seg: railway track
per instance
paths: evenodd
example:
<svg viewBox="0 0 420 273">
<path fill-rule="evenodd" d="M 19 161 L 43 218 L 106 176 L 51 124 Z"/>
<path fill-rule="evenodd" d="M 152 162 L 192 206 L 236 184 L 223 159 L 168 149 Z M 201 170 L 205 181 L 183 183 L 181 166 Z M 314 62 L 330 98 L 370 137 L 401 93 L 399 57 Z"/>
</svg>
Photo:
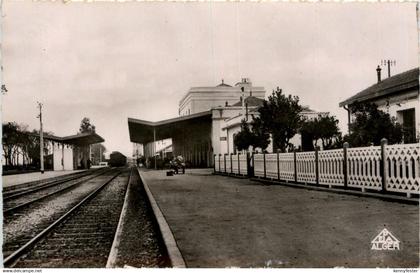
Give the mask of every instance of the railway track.
<svg viewBox="0 0 420 273">
<path fill-rule="evenodd" d="M 43 180 L 34 181 L 22 184 L 10 186 L 3 189 L 2 193 L 4 201 L 10 199 L 15 198 L 21 195 L 43 189 L 43 188 L 47 188 L 66 181 L 70 181 L 76 179 L 92 174 L 96 172 L 101 171 L 101 169 L 92 169 L 73 174 L 69 174 L 57 177 L 50 178 Z"/>
<path fill-rule="evenodd" d="M 49 183 L 39 186 L 34 186 L 22 189 L 18 192 L 4 196 L 3 201 L 3 213 L 6 219 L 8 219 L 13 216 L 13 214 L 31 205 L 32 204 L 45 199 L 54 195 L 70 190 L 80 184 L 106 173 L 109 169 L 107 168 L 77 176 L 67 178 Z"/>
<path fill-rule="evenodd" d="M 127 169 L 123 172 L 119 171 L 114 175 L 103 183 L 82 200 L 69 210 L 53 223 L 44 228 L 27 242 L 19 247 L 11 253 L 10 248 L 3 246 L 3 253 L 10 253 L 4 260 L 4 267 L 105 267 L 115 234 L 124 200 L 131 173 Z"/>
</svg>

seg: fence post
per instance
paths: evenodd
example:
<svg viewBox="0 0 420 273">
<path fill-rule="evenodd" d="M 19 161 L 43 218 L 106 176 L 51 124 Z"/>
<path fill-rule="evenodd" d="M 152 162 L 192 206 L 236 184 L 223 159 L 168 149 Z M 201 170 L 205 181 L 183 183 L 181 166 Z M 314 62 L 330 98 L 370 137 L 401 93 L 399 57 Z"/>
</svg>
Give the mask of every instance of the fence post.
<svg viewBox="0 0 420 273">
<path fill-rule="evenodd" d="M 251 158 L 252 162 L 253 171 L 252 175 L 254 178 L 255 174 L 255 154 L 258 154 L 258 151 L 254 151 L 256 152 L 252 154 L 252 160 Z"/>
<path fill-rule="evenodd" d="M 317 145 L 315 148 L 315 166 L 316 182 L 317 187 L 319 184 L 319 165 L 318 156 L 319 148 Z"/>
<path fill-rule="evenodd" d="M 280 171 L 279 156 L 279 149 L 277 149 L 277 177 L 280 182 Z"/>
<path fill-rule="evenodd" d="M 386 163 L 386 151 L 385 153 L 386 146 L 388 143 L 388 142 L 386 138 L 382 138 L 384 139 L 381 139 L 381 167 L 382 185 L 382 192 L 386 192 L 387 191 L 386 186 L 387 181 L 386 180 L 387 175 L 388 171 L 388 166 Z M 409 193 L 407 195 L 409 198 Z"/>
<path fill-rule="evenodd" d="M 219 173 L 221 173 L 221 166 L 220 161 L 221 155 L 219 152 L 219 162 L 218 160 L 219 168 Z"/>
<path fill-rule="evenodd" d="M 226 168 L 226 153 L 223 154 L 224 160 L 224 172 L 227 173 Z"/>
<path fill-rule="evenodd" d="M 348 186 L 348 153 L 349 143 L 347 142 L 346 141 L 343 145 L 343 166 L 344 184 L 344 188 L 347 188 Z"/>
<path fill-rule="evenodd" d="M 255 173 L 254 172 L 255 165 L 254 158 L 254 153 L 252 153 L 251 158 L 252 156 L 251 160 L 252 160 L 250 163 L 252 162 L 252 167 L 251 165 L 248 169 L 248 171 L 252 171 L 252 173 L 247 175 L 251 175 L 253 177 Z"/>
<path fill-rule="evenodd" d="M 231 165 L 230 163 L 231 167 L 231 174 L 233 174 L 233 169 L 232 156 L 233 155 L 231 152 L 230 157 L 230 161 Z"/>
<path fill-rule="evenodd" d="M 266 178 L 266 154 L 264 150 L 263 154 L 263 158 L 264 170 L 264 178 Z"/>
<path fill-rule="evenodd" d="M 216 173 L 216 154 L 214 154 L 214 173 Z"/>
<path fill-rule="evenodd" d="M 296 150 L 293 151 L 294 155 L 294 180 L 297 184 L 297 161 Z"/>
<path fill-rule="evenodd" d="M 239 151 L 237 155 L 238 159 L 238 175 L 240 175 L 240 155 Z"/>
</svg>

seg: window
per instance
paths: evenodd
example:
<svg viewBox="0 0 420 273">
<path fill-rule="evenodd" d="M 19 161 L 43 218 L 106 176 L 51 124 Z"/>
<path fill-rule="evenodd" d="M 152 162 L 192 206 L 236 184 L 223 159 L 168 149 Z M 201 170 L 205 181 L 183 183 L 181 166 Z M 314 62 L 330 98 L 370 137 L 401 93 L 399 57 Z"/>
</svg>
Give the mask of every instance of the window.
<svg viewBox="0 0 420 273">
<path fill-rule="evenodd" d="M 401 111 L 398 111 L 397 114 L 399 116 L 399 120 L 402 120 L 403 129 L 404 133 L 404 138 L 403 136 L 404 143 L 415 143 L 416 141 L 415 117 L 415 110 L 416 109 L 413 108 L 405 110 Z"/>
</svg>

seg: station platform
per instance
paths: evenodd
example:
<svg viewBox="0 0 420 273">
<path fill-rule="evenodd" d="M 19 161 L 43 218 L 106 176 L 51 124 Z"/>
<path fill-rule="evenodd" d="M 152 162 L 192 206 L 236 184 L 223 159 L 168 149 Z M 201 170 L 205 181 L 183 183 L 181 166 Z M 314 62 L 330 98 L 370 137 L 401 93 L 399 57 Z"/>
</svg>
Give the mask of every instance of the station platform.
<svg viewBox="0 0 420 273">
<path fill-rule="evenodd" d="M 166 176 L 166 171 L 149 171 L 140 169 L 140 173 L 154 197 L 170 228 L 187 267 L 370 267 L 418 267 L 419 238 L 418 234 L 419 222 L 418 205 L 410 205 L 370 198 L 277 185 L 265 185 L 256 181 L 208 174 L 205 170 L 187 170 L 185 175 Z M 400 250 L 392 251 L 372 250 L 372 240 L 385 228 L 399 240 Z"/>
<path fill-rule="evenodd" d="M 43 175 L 39 172 L 36 172 L 12 175 L 2 176 L 2 187 L 4 188 L 17 185 L 40 180 L 66 175 L 83 171 L 85 170 L 73 170 L 71 171 L 45 171 Z"/>
</svg>

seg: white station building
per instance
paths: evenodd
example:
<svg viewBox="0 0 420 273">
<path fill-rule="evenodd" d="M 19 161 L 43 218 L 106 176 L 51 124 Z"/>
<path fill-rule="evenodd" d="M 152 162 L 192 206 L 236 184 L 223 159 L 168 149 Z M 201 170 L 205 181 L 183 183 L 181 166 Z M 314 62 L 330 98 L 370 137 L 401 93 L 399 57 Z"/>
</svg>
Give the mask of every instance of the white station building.
<svg viewBox="0 0 420 273">
<path fill-rule="evenodd" d="M 258 107 L 263 104 L 266 92 L 264 87 L 253 86 L 249 78 L 244 78 L 233 86 L 227 84 L 222 80 L 221 84 L 211 87 L 192 87 L 179 102 L 179 117 L 161 121 L 153 122 L 131 118 L 128 118 L 129 133 L 131 142 L 143 144 L 144 157 L 153 157 L 157 152 L 156 141 L 172 138 L 172 149 L 173 155 L 182 155 L 191 166 L 202 167 L 211 167 L 213 163 L 213 154 L 236 153 L 233 143 L 234 136 L 240 131 L 241 120 L 245 118 L 249 122 L 253 121 L 251 115 L 256 115 Z M 311 115 L 318 112 L 311 111 L 307 113 Z M 270 145 L 268 151 L 272 150 Z"/>
</svg>

